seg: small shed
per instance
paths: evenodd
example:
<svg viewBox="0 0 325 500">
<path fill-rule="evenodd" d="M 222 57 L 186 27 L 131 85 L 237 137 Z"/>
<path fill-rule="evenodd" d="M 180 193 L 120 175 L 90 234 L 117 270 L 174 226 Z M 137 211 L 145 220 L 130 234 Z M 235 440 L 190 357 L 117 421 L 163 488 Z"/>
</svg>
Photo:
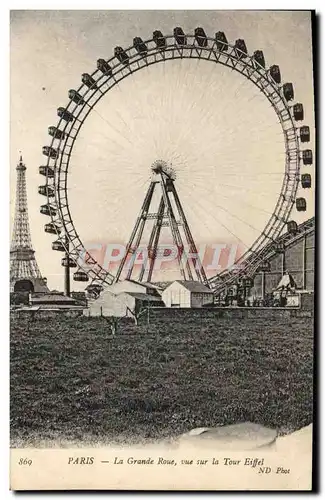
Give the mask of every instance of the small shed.
<svg viewBox="0 0 325 500">
<path fill-rule="evenodd" d="M 162 294 L 162 299 L 166 307 L 181 307 L 185 308 L 196 307 L 201 307 L 208 304 L 213 304 L 213 292 L 205 285 L 197 281 L 190 281 L 176 280 L 166 287 Z"/>
</svg>

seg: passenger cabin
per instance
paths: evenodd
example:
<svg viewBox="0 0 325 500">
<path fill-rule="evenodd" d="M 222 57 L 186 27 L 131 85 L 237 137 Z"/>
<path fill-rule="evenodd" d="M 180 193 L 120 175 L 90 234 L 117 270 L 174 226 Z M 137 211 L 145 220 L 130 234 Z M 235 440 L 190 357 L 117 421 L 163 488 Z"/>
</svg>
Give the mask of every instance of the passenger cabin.
<svg viewBox="0 0 325 500">
<path fill-rule="evenodd" d="M 310 130 L 309 126 L 302 126 L 300 129 L 300 139 L 302 143 L 309 142 L 310 140 Z"/>
<path fill-rule="evenodd" d="M 165 49 L 166 47 L 166 40 L 161 31 L 157 30 L 156 29 L 153 33 L 153 39 L 158 49 Z"/>
<path fill-rule="evenodd" d="M 238 59 L 241 59 L 247 57 L 247 49 L 245 41 L 242 39 L 237 39 L 235 43 L 235 53 Z"/>
<path fill-rule="evenodd" d="M 148 51 L 148 47 L 147 46 L 140 37 L 135 37 L 133 40 L 133 45 L 137 52 L 141 55 L 146 55 Z"/>
<path fill-rule="evenodd" d="M 186 45 L 187 43 L 187 38 L 182 28 L 181 27 L 177 27 L 175 28 L 174 29 L 174 37 L 178 45 Z"/>
<path fill-rule="evenodd" d="M 218 31 L 215 35 L 216 46 L 218 51 L 222 52 L 227 51 L 228 47 L 228 41 L 224 32 Z"/>
<path fill-rule="evenodd" d="M 52 187 L 45 185 L 43 185 L 38 187 L 38 193 L 45 196 L 50 197 L 54 197 L 55 195 L 54 190 Z"/>
<path fill-rule="evenodd" d="M 74 116 L 68 111 L 64 108 L 63 107 L 59 107 L 57 110 L 57 115 L 63 119 L 68 122 L 70 122 L 74 120 Z"/>
<path fill-rule="evenodd" d="M 256 64 L 254 65 L 258 68 L 260 66 L 264 68 L 265 68 L 265 61 L 264 54 L 262 50 L 256 50 L 253 55 L 253 59 Z"/>
<path fill-rule="evenodd" d="M 303 104 L 301 103 L 296 103 L 293 107 L 293 112 L 294 118 L 296 121 L 300 121 L 304 120 L 304 111 Z"/>
<path fill-rule="evenodd" d="M 63 244 L 60 240 L 59 240 L 52 242 L 52 250 L 57 251 L 65 252 L 65 248 Z"/>
<path fill-rule="evenodd" d="M 309 174 L 303 174 L 301 177 L 301 184 L 304 189 L 307 188 L 311 188 L 311 175 Z"/>
<path fill-rule="evenodd" d="M 285 83 L 283 86 L 283 94 L 287 102 L 294 99 L 294 91 L 293 84 L 291 83 Z"/>
<path fill-rule="evenodd" d="M 103 286 L 99 284 L 93 283 L 92 283 L 86 287 L 85 290 L 88 297 L 92 299 L 97 299 L 100 295 L 100 294 L 103 290 Z"/>
<path fill-rule="evenodd" d="M 63 257 L 61 261 L 61 264 L 63 267 L 76 268 L 77 266 L 76 262 L 71 258 Z"/>
<path fill-rule="evenodd" d="M 302 198 L 297 198 L 296 203 L 296 207 L 297 211 L 306 211 L 306 205 L 307 207 L 306 200 L 307 199 L 300 197 Z"/>
<path fill-rule="evenodd" d="M 55 148 L 48 146 L 44 146 L 42 149 L 42 154 L 53 159 L 57 159 L 59 155 L 59 153 Z"/>
<path fill-rule="evenodd" d="M 311 165 L 313 162 L 313 155 L 312 150 L 308 149 L 306 151 L 305 149 L 302 153 L 303 164 L 306 165 Z"/>
<path fill-rule="evenodd" d="M 57 225 L 51 222 L 52 223 L 49 223 L 45 224 L 44 228 L 45 232 L 52 234 L 60 234 L 61 232 L 61 228 Z"/>
<path fill-rule="evenodd" d="M 200 47 L 207 47 L 208 43 L 207 36 L 203 28 L 201 27 L 197 27 L 195 30 L 194 35 L 195 33 L 195 39 L 197 43 Z"/>
<path fill-rule="evenodd" d="M 48 129 L 48 134 L 57 139 L 64 139 L 65 137 L 65 133 L 56 127 L 54 126 L 50 126 Z"/>
<path fill-rule="evenodd" d="M 97 68 L 105 75 L 112 75 L 112 69 L 110 65 L 103 59 L 98 59 L 97 62 Z"/>
<path fill-rule="evenodd" d="M 52 178 L 54 177 L 54 169 L 51 168 L 47 166 L 40 166 L 39 169 L 39 174 L 40 174 L 47 177 Z"/>
<path fill-rule="evenodd" d="M 270 75 L 274 81 L 278 84 L 282 83 L 281 82 L 281 74 L 280 69 L 278 65 L 272 65 L 270 68 L 269 73 L 270 71 Z"/>
<path fill-rule="evenodd" d="M 80 105 L 84 104 L 84 100 L 82 96 L 75 90 L 74 89 L 70 89 L 68 93 L 69 99 L 70 99 L 75 103 L 79 105 Z"/>
<path fill-rule="evenodd" d="M 86 85 L 88 88 L 93 90 L 98 88 L 95 80 L 92 76 L 87 73 L 83 73 L 81 79 L 82 83 Z"/>
<path fill-rule="evenodd" d="M 292 234 L 296 234 L 298 231 L 298 224 L 294 221 L 289 221 L 287 224 L 287 229 L 288 233 Z"/>
<path fill-rule="evenodd" d="M 73 274 L 73 280 L 79 282 L 87 282 L 89 279 L 87 273 L 86 273 L 82 271 L 78 271 Z"/>
<path fill-rule="evenodd" d="M 116 48 L 115 46 L 114 53 L 115 57 L 122 63 L 125 65 L 128 65 L 129 61 L 129 57 L 123 48 L 119 46 L 117 46 Z"/>
<path fill-rule="evenodd" d="M 55 209 L 55 208 L 48 204 L 44 205 L 43 204 L 40 208 L 40 213 L 44 215 L 51 216 L 55 216 L 57 212 Z"/>
</svg>

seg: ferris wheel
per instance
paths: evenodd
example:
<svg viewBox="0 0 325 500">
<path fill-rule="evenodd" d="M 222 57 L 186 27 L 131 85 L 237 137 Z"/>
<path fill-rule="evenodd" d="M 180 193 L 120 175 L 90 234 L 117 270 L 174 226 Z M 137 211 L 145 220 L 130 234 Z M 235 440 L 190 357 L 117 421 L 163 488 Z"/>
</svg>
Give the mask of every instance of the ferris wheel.
<svg viewBox="0 0 325 500">
<path fill-rule="evenodd" d="M 86 122 L 94 115 L 102 116 L 98 111 L 103 97 L 116 88 L 120 89 L 125 80 L 135 81 L 135 91 L 140 88 L 137 76 L 143 71 L 147 73 L 152 66 L 163 68 L 158 75 L 160 80 L 166 75 L 168 66 L 184 65 L 194 60 L 192 71 L 200 71 L 199 63 L 211 67 L 210 80 L 211 89 L 218 75 L 213 72 L 218 68 L 236 75 L 242 79 L 230 99 L 240 95 L 242 87 L 247 82 L 258 91 L 258 95 L 272 112 L 282 130 L 278 146 L 281 150 L 281 172 L 276 172 L 279 189 L 272 202 L 272 209 L 267 210 L 259 228 L 255 228 L 247 219 L 232 213 L 220 203 L 216 203 L 220 210 L 236 218 L 238 224 L 246 224 L 256 230 L 250 243 L 245 245 L 245 251 L 231 269 L 226 269 L 209 278 L 208 284 L 217 293 L 224 287 L 241 278 L 250 278 L 265 265 L 264 257 L 286 227 L 290 233 L 298 232 L 298 224 L 290 218 L 293 208 L 299 211 L 306 211 L 306 199 L 302 196 L 297 197 L 298 188 L 311 188 L 311 177 L 309 173 L 301 173 L 301 167 L 313 164 L 312 150 L 302 147 L 310 141 L 310 127 L 299 122 L 304 122 L 304 108 L 302 103 L 296 102 L 293 83 L 283 83 L 280 68 L 274 64 L 267 68 L 263 52 L 258 49 L 250 56 L 243 38 L 230 44 L 221 30 L 212 37 L 207 36 L 203 28 L 196 28 L 193 34 L 185 34 L 182 28 L 176 27 L 172 35 L 163 35 L 161 31 L 154 31 L 152 38 L 144 41 L 139 37 L 134 38 L 132 46 L 126 49 L 116 47 L 110 59 L 98 59 L 96 70 L 91 73 L 82 73 L 80 88 L 68 90 L 68 104 L 57 109 L 59 119 L 56 126 L 50 126 L 48 130 L 51 140 L 50 145 L 43 147 L 43 153 L 47 159 L 47 164 L 39 167 L 39 173 L 45 177 L 45 183 L 37 189 L 46 199 L 46 203 L 42 205 L 40 211 L 51 219 L 44 227 L 46 232 L 56 236 L 51 249 L 65 253 L 62 262 L 63 267 L 75 268 L 74 281 L 86 282 L 90 280 L 94 286 L 111 285 L 117 277 L 107 270 L 89 254 L 75 224 L 69 201 L 70 194 L 69 175 L 79 137 L 86 128 Z M 194 182 L 198 191 L 204 179 L 205 184 L 217 183 L 222 191 L 210 191 L 209 198 L 212 203 L 221 199 L 227 183 L 217 181 L 210 172 L 194 173 L 190 166 L 182 171 L 182 175 L 192 177 L 192 189 Z M 263 175 L 267 185 L 271 182 L 273 172 L 253 170 L 251 184 L 252 188 L 233 185 L 232 195 L 240 200 L 242 191 L 257 191 L 262 194 L 256 179 Z M 222 143 L 208 133 L 202 136 L 201 145 L 195 144 L 194 150 L 200 146 L 204 150 L 213 142 L 222 148 Z M 179 137 L 173 147 L 175 163 L 184 163 L 184 155 L 174 150 L 181 142 Z M 240 240 L 233 229 L 219 216 L 217 222 Z M 216 108 L 207 112 L 206 122 L 212 122 L 212 116 L 219 112 Z M 222 171 L 220 176 L 238 176 L 238 171 Z M 134 135 L 137 131 L 130 122 L 124 125 Z M 196 76 L 191 72 L 192 80 L 182 87 L 189 89 Z M 197 102 L 191 102 L 186 108 L 192 112 Z M 157 130 L 154 126 L 147 134 L 154 136 Z M 115 139 L 120 155 L 123 146 Z M 170 137 L 164 135 L 164 144 L 170 143 Z M 160 123 L 165 118 L 155 116 L 155 121 Z M 190 140 L 185 132 L 182 144 Z M 253 96 L 250 100 L 253 108 L 256 102 Z M 181 88 L 178 80 L 173 89 Z M 139 158 L 146 147 L 142 144 Z M 250 141 L 258 141 L 260 137 L 253 137 Z M 188 66 L 183 66 L 183 73 L 188 70 Z M 179 128 L 184 128 L 184 123 L 180 122 Z M 205 137 L 209 145 L 202 143 Z M 209 84 L 204 91 L 209 93 Z M 158 92 L 163 91 L 164 87 L 160 86 Z M 108 125 L 113 128 L 114 124 L 110 121 Z M 208 226 L 212 233 L 215 227 Z M 200 127 L 200 123 L 195 123 L 196 128 Z M 211 214 L 215 210 L 211 204 Z M 213 135 L 219 132 L 213 129 Z M 150 108 L 155 108 L 156 102 Z"/>
</svg>

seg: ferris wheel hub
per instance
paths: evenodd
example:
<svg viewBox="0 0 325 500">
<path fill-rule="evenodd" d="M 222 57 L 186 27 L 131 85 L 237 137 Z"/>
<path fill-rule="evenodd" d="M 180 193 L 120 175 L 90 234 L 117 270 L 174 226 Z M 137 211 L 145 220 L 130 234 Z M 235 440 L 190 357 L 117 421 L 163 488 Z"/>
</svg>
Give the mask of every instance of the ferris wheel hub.
<svg viewBox="0 0 325 500">
<path fill-rule="evenodd" d="M 165 172 L 168 166 L 167 162 L 159 159 L 154 161 L 151 167 L 153 171 L 154 172 L 158 174 L 161 173 Z"/>
<path fill-rule="evenodd" d="M 156 174 L 164 174 L 169 178 L 173 180 L 177 179 L 176 178 L 176 173 L 171 163 L 166 162 L 165 160 L 157 159 L 159 160 L 155 160 L 151 166 L 152 171 Z"/>
</svg>

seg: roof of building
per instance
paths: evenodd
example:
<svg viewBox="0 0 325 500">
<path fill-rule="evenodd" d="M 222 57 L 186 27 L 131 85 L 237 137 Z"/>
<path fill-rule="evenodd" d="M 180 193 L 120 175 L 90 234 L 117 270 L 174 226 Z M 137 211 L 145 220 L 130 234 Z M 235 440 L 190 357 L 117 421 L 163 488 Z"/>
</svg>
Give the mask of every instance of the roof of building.
<svg viewBox="0 0 325 500">
<path fill-rule="evenodd" d="M 176 280 L 174 281 L 180 284 L 185 288 L 190 291 L 196 293 L 201 293 L 212 294 L 213 292 L 205 285 L 197 281 Z M 166 289 L 170 286 L 169 284 Z"/>
<path fill-rule="evenodd" d="M 130 279 L 126 279 L 122 281 L 125 281 L 130 282 L 135 284 L 138 285 L 143 286 L 141 287 L 149 288 L 157 290 L 161 289 L 161 288 L 157 282 L 157 284 L 149 282 L 140 282 L 136 280 Z"/>
<path fill-rule="evenodd" d="M 135 284 L 140 285 L 144 287 L 146 286 L 144 282 L 140 282 L 136 280 L 132 279 L 123 279 L 125 280 L 121 280 L 121 282 L 125 281 L 126 282 L 130 282 Z M 119 281 L 115 282 L 118 283 L 119 283 Z"/>
<path fill-rule="evenodd" d="M 55 305 L 51 304 L 42 304 L 38 305 L 28 306 L 23 306 L 12 308 L 11 309 L 12 311 L 19 312 L 27 312 L 48 311 L 62 311 L 66 310 L 71 311 L 81 311 L 86 308 L 85 307 L 80 305 L 69 305 L 59 304 Z"/>
<path fill-rule="evenodd" d="M 148 302 L 162 302 L 162 300 L 160 296 L 150 295 L 144 293 L 130 292 L 126 291 L 128 292 L 122 292 L 133 297 L 140 300 Z"/>
<path fill-rule="evenodd" d="M 149 282 L 145 282 L 141 283 L 141 284 L 145 285 L 146 288 L 150 288 L 156 290 L 162 290 L 162 287 L 158 284 L 153 283 Z"/>
<path fill-rule="evenodd" d="M 172 282 L 173 284 L 173 281 L 160 281 L 158 282 L 152 283 L 156 286 L 161 290 L 163 290 L 167 288 Z"/>
</svg>

